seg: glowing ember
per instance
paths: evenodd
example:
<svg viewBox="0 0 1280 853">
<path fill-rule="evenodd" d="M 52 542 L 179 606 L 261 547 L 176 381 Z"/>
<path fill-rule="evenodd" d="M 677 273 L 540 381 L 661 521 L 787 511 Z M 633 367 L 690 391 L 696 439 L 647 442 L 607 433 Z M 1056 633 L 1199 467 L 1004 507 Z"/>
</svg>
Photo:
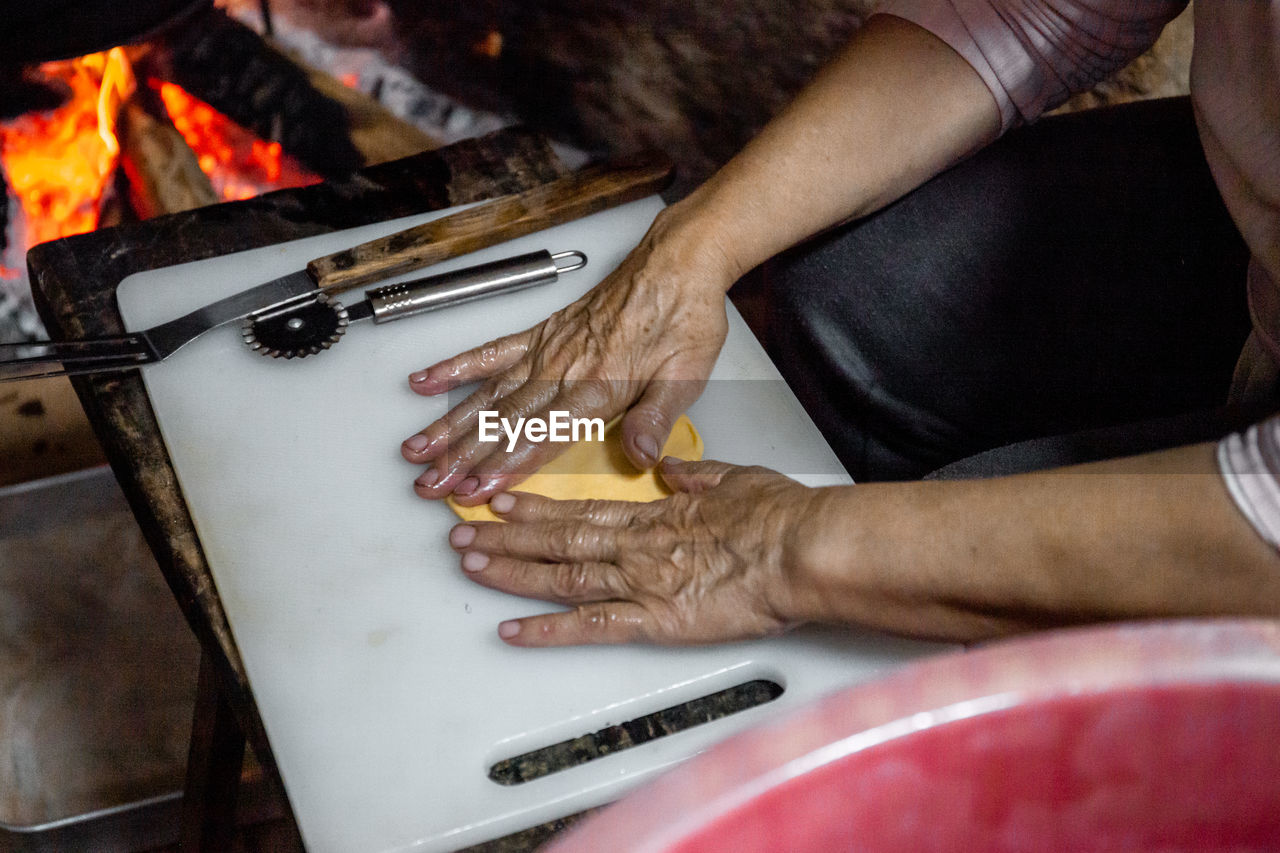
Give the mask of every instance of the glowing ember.
<svg viewBox="0 0 1280 853">
<path fill-rule="evenodd" d="M 47 77 L 64 82 L 73 93 L 69 101 L 54 111 L 25 115 L 0 125 L 0 159 L 14 195 L 18 200 L 26 219 L 26 245 L 93 230 L 98 224 L 99 203 L 118 159 L 119 146 L 115 136 L 115 124 L 120 104 L 134 89 L 133 75 L 122 48 L 115 49 L 77 59 L 42 64 L 39 71 Z"/>
<path fill-rule="evenodd" d="M 197 156 L 200 167 L 210 179 L 216 193 L 225 201 L 250 198 L 271 190 L 319 183 L 320 177 L 308 171 L 283 152 L 279 143 L 263 141 L 175 84 L 151 80 L 148 84 L 158 91 L 174 124 Z"/>
<path fill-rule="evenodd" d="M 131 96 L 136 82 L 124 49 L 115 48 L 107 52 L 41 65 L 37 72 L 69 90 L 68 101 L 55 110 L 24 115 L 0 125 L 0 165 L 14 200 L 9 206 L 7 239 L 0 242 L 0 328 L 32 338 L 44 335 L 33 307 L 21 257 L 35 244 L 93 230 L 98 226 L 103 196 L 109 191 L 121 150 L 114 128 L 123 101 Z M 321 180 L 283 153 L 279 145 L 260 140 L 175 85 L 152 81 L 177 127 L 196 154 L 200 164 L 223 201 L 242 199 L 280 188 L 307 185 Z"/>
</svg>

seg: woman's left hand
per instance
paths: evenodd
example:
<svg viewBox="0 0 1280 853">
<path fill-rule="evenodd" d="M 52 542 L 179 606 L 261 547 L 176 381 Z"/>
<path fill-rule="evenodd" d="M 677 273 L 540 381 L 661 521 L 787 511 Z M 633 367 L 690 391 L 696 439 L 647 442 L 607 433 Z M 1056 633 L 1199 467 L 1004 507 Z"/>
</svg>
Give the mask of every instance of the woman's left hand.
<svg viewBox="0 0 1280 853">
<path fill-rule="evenodd" d="M 557 501 L 527 493 L 501 493 L 489 505 L 507 523 L 461 523 L 450 532 L 450 543 L 462 556 L 462 567 L 470 578 L 487 587 L 572 607 L 569 611 L 538 615 L 501 623 L 498 634 L 511 645 L 538 646 L 638 642 L 688 644 L 719 642 L 779 633 L 798 622 L 800 593 L 795 587 L 796 532 L 816 491 L 773 471 L 758 467 L 744 468 L 718 462 L 685 462 L 666 457 L 659 470 L 675 494 L 653 503 L 602 501 Z"/>
</svg>

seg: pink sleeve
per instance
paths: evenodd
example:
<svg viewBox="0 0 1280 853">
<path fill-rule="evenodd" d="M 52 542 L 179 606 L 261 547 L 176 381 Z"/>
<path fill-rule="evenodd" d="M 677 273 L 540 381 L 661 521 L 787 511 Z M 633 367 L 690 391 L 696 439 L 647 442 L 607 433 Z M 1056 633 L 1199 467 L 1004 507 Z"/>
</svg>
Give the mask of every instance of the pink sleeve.
<svg viewBox="0 0 1280 853">
<path fill-rule="evenodd" d="M 1188 0 L 883 0 L 876 11 L 895 15 L 925 28 L 946 42 L 974 67 L 996 98 L 1005 130 L 1022 121 L 1028 123 L 1077 92 L 1088 89 L 1141 54 L 1155 42 L 1165 24 L 1185 8 Z"/>
</svg>

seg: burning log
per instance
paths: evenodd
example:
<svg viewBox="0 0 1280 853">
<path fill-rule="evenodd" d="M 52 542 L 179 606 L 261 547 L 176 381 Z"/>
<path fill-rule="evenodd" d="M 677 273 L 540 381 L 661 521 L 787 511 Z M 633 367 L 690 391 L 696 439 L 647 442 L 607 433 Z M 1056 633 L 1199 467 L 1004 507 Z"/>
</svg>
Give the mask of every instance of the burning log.
<svg viewBox="0 0 1280 853">
<path fill-rule="evenodd" d="M 173 82 L 263 139 L 277 142 L 307 167 L 325 177 L 346 175 L 365 163 L 350 137 L 351 120 L 343 106 L 316 90 L 305 71 L 266 44 L 256 33 L 213 8 L 161 38 L 153 55 L 160 79 Z"/>
<path fill-rule="evenodd" d="M 308 67 L 299 62 L 317 91 L 344 106 L 350 120 L 350 138 L 353 145 L 359 152 L 365 165 L 373 165 L 409 156 L 440 147 L 440 142 L 391 113 L 375 99 L 344 84 L 328 74 Z"/>
<path fill-rule="evenodd" d="M 221 201 L 242 200 L 285 187 L 297 187 L 319 182 L 320 176 L 306 169 L 284 152 L 280 143 L 264 141 L 176 84 L 152 79 L 148 82 L 163 102 L 168 116 L 196 155 L 200 167 L 209 177 Z"/>
<path fill-rule="evenodd" d="M 139 217 L 145 219 L 166 213 L 172 213 L 216 203 L 220 200 L 209 178 L 201 168 L 196 156 L 149 89 L 142 87 L 122 107 L 119 125 L 121 148 L 121 165 L 128 179 L 130 205 Z"/>
</svg>

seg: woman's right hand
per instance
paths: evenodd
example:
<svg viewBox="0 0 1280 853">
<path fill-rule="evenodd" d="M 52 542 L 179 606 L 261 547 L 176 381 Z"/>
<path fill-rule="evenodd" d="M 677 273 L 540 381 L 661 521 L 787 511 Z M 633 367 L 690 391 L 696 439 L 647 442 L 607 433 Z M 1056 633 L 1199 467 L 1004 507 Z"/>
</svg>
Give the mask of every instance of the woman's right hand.
<svg viewBox="0 0 1280 853">
<path fill-rule="evenodd" d="M 615 271 L 585 295 L 532 328 L 493 341 L 440 362 L 410 376 L 410 388 L 429 397 L 470 382 L 485 380 L 480 388 L 446 414 L 401 444 L 406 460 L 431 466 L 415 480 L 415 491 L 424 498 L 442 498 L 450 494 L 462 505 L 476 505 L 515 485 L 565 449 L 566 443 L 523 441 L 507 453 L 506 442 L 479 442 L 477 429 L 480 411 L 495 411 L 504 419 L 547 417 L 551 411 L 567 411 L 571 417 L 603 418 L 606 422 L 625 412 L 621 427 L 625 454 L 639 470 L 655 465 L 675 419 L 699 396 L 728 333 L 724 294 L 740 273 L 727 252 L 676 205 L 663 211 L 644 238 Z"/>
</svg>

